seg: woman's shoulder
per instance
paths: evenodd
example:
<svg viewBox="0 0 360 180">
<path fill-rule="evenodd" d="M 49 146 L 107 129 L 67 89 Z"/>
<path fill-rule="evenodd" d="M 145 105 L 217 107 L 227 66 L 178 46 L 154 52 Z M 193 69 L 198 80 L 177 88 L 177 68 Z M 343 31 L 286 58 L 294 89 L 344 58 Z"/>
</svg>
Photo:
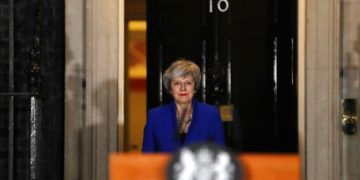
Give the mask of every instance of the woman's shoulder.
<svg viewBox="0 0 360 180">
<path fill-rule="evenodd" d="M 200 110 L 204 110 L 212 112 L 212 111 L 217 112 L 218 112 L 218 110 L 216 106 L 208 104 L 203 102 L 197 101 L 197 105 L 199 109 Z"/>
<path fill-rule="evenodd" d="M 165 118 L 165 119 L 171 116 L 171 107 L 168 105 L 163 105 L 159 106 L 149 109 L 147 115 L 147 121 L 151 123 L 160 122 Z"/>
<path fill-rule="evenodd" d="M 159 114 L 159 113 L 161 114 L 169 110 L 170 110 L 170 104 L 166 104 L 164 105 L 159 106 L 155 107 L 154 107 L 148 110 L 148 111 L 149 116 L 151 114 Z"/>
<path fill-rule="evenodd" d="M 208 104 L 202 102 L 198 102 L 197 105 L 197 109 L 196 111 L 197 115 L 200 119 L 207 120 L 208 123 L 208 120 L 218 120 L 220 118 L 220 114 L 218 108 L 216 106 Z"/>
</svg>

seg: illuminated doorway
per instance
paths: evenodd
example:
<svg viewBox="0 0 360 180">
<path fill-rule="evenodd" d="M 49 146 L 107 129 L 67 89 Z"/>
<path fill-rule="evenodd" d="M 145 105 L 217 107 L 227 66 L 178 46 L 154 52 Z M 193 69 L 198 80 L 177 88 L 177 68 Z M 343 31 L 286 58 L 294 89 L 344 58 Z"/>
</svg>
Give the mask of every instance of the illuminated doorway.
<svg viewBox="0 0 360 180">
<path fill-rule="evenodd" d="M 146 21 L 142 20 L 128 20 L 127 23 L 126 45 L 127 53 L 126 57 L 127 67 L 127 96 L 126 96 L 128 104 L 126 123 L 126 132 L 125 150 L 130 151 L 141 151 L 143 133 L 142 133 L 144 125 L 146 121 Z"/>
</svg>

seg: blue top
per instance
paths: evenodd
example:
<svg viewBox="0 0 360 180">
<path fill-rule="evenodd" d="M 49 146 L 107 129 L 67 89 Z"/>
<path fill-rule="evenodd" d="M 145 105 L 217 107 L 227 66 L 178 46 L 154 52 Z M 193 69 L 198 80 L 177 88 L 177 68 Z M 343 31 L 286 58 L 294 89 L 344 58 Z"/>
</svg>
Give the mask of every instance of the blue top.
<svg viewBox="0 0 360 180">
<path fill-rule="evenodd" d="M 192 120 L 183 144 L 181 144 L 177 128 L 176 109 L 175 101 L 173 101 L 166 105 L 154 108 L 149 110 L 147 118 L 147 122 L 144 129 L 144 134 L 142 152 L 166 152 L 170 153 L 175 151 L 183 146 L 194 143 L 198 143 L 206 141 L 210 141 L 220 145 L 224 145 L 224 137 L 223 128 L 220 115 L 216 107 L 193 100 L 192 104 L 193 110 Z"/>
</svg>

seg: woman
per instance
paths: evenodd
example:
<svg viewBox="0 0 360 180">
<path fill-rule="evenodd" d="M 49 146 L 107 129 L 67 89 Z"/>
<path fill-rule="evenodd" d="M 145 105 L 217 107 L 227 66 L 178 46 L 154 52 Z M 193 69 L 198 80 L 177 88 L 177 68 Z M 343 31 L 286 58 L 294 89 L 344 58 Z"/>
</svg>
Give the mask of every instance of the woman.
<svg viewBox="0 0 360 180">
<path fill-rule="evenodd" d="M 185 145 L 207 141 L 211 141 L 217 144 L 224 145 L 224 135 L 220 115 L 216 107 L 205 104 L 193 99 L 194 95 L 200 86 L 201 75 L 199 67 L 194 63 L 183 58 L 172 63 L 164 73 L 163 78 L 164 85 L 167 91 L 172 95 L 173 99 L 169 104 L 151 109 L 148 111 L 147 122 L 144 129 L 143 147 L 142 152 L 173 152 Z"/>
</svg>

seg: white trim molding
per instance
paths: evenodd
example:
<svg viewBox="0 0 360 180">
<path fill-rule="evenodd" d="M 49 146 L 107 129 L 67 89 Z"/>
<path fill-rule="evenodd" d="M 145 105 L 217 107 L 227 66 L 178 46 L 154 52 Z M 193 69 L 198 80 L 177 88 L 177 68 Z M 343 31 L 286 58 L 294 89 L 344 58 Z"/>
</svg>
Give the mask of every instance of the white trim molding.
<svg viewBox="0 0 360 180">
<path fill-rule="evenodd" d="M 123 122 L 123 104 L 124 94 L 123 77 L 124 72 L 123 43 L 123 22 L 121 15 L 124 14 L 124 0 L 105 0 L 101 1 L 93 0 L 85 0 L 79 1 L 65 0 L 66 46 L 66 70 L 65 74 L 66 78 L 65 99 L 65 153 L 64 174 L 65 180 L 81 179 L 92 180 L 99 180 L 108 179 L 108 159 L 110 153 L 115 152 L 123 147 L 120 143 L 118 135 L 119 122 Z"/>
<path fill-rule="evenodd" d="M 339 89 L 340 85 L 339 66 L 339 20 L 340 0 L 300 0 L 299 5 L 300 20 L 299 33 L 299 92 L 299 114 L 300 140 L 302 164 L 302 179 L 311 180 L 318 180 L 322 179 L 331 180 L 337 180 L 341 179 L 341 137 L 339 113 L 340 97 Z"/>
</svg>

